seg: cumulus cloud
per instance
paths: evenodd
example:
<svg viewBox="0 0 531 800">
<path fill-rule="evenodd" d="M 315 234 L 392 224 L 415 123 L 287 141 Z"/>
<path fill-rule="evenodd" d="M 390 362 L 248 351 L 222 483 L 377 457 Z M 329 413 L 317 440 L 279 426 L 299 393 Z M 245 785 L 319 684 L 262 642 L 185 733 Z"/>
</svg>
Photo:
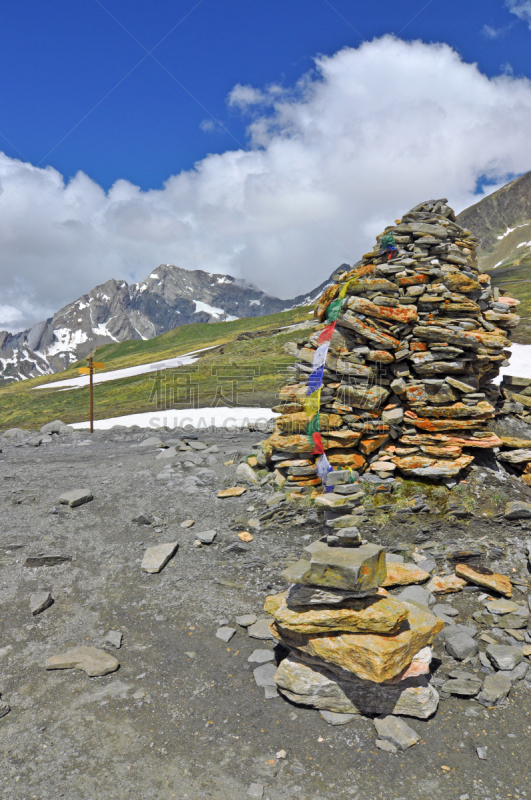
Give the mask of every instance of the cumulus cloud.
<svg viewBox="0 0 531 800">
<path fill-rule="evenodd" d="M 356 261 L 387 223 L 421 200 L 445 196 L 458 211 L 478 199 L 474 192 L 478 178 L 492 187 L 531 168 L 531 81 L 504 74 L 490 79 L 446 45 L 407 42 L 388 36 L 315 59 L 315 68 L 292 87 L 235 87 L 228 100 L 235 113 L 248 115 L 248 148 L 208 155 L 191 170 L 169 177 L 162 189 L 144 191 L 123 179 L 106 192 L 82 172 L 67 182 L 53 167 L 43 169 L 0 155 L 0 308 L 7 306 L 0 328 L 19 328 L 47 316 L 91 287 L 112 277 L 129 281 L 142 278 L 161 262 L 186 268 L 229 273 L 287 298 L 316 286 L 340 263 Z"/>
<path fill-rule="evenodd" d="M 531 0 L 506 0 L 505 4 L 509 11 L 517 16 L 524 21 L 528 23 L 531 29 Z"/>
</svg>

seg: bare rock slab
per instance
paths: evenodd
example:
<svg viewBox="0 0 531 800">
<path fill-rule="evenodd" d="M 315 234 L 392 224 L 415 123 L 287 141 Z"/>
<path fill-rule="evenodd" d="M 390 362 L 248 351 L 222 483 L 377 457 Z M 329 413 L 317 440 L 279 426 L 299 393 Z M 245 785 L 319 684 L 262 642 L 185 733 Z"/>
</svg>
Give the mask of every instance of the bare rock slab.
<svg viewBox="0 0 531 800">
<path fill-rule="evenodd" d="M 380 740 L 391 742 L 394 746 L 403 751 L 414 745 L 420 740 L 420 736 L 400 718 L 389 715 L 381 719 L 375 719 L 374 724 Z"/>
<path fill-rule="evenodd" d="M 83 671 L 91 677 L 106 675 L 117 670 L 119 666 L 118 660 L 104 651 L 90 646 L 82 646 L 51 657 L 46 660 L 46 670 L 65 669 L 78 669 Z"/>
<path fill-rule="evenodd" d="M 151 574 L 160 572 L 173 556 L 176 552 L 179 546 L 178 542 L 171 542 L 162 544 L 147 548 L 141 566 L 142 570 Z"/>
<path fill-rule="evenodd" d="M 44 591 L 31 594 L 30 597 L 30 609 L 33 616 L 36 616 L 48 608 L 53 604 L 53 598 L 50 592 Z"/>
<path fill-rule="evenodd" d="M 531 518 L 531 504 L 523 501 L 511 501 L 506 504 L 504 517 L 508 520 L 512 520 L 527 519 Z"/>
<path fill-rule="evenodd" d="M 72 508 L 77 507 L 93 500 L 93 495 L 91 491 L 86 489 L 78 489 L 76 490 L 69 491 L 59 496 L 59 503 L 67 505 Z"/>
</svg>

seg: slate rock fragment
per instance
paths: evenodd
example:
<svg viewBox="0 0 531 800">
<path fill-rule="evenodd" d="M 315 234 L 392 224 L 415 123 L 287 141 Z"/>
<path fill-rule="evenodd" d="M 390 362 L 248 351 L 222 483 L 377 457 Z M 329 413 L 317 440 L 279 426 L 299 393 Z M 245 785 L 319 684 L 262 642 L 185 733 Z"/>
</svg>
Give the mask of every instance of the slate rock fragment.
<svg viewBox="0 0 531 800">
<path fill-rule="evenodd" d="M 160 572 L 173 556 L 176 552 L 179 546 L 179 542 L 171 542 L 150 547 L 146 549 L 141 565 L 142 571 L 150 573 L 156 573 Z"/>
<path fill-rule="evenodd" d="M 117 670 L 119 666 L 118 660 L 104 651 L 90 646 L 81 646 L 48 658 L 45 665 L 47 670 L 64 669 L 78 669 L 83 671 L 91 677 L 106 675 Z"/>
<path fill-rule="evenodd" d="M 76 489 L 63 493 L 59 498 L 59 503 L 67 505 L 72 508 L 74 508 L 87 503 L 93 500 L 93 495 L 91 491 L 86 489 Z"/>
<path fill-rule="evenodd" d="M 46 591 L 30 594 L 30 609 L 33 616 L 37 616 L 52 605 L 54 601 L 50 592 Z"/>
</svg>

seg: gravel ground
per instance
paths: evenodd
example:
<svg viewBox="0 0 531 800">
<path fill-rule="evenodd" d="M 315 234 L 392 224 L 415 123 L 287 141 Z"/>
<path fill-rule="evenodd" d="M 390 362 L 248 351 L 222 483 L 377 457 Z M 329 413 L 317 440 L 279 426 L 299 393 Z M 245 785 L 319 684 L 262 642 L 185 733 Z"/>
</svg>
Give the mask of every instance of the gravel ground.
<svg viewBox="0 0 531 800">
<path fill-rule="evenodd" d="M 255 649 L 272 648 L 274 643 L 251 638 L 234 620 L 240 613 L 261 615 L 266 594 L 281 590 L 280 571 L 299 556 L 302 545 L 321 535 L 317 516 L 305 508 L 288 523 L 255 529 L 247 549 L 228 549 L 231 544 L 241 545 L 236 532 L 263 511 L 274 487 L 249 488 L 240 498 L 217 499 L 218 490 L 233 485 L 236 466 L 262 437 L 254 432 L 200 435 L 208 450 L 178 453 L 172 462 L 175 474 L 159 477 L 167 462 L 155 447 L 138 447 L 147 432 L 112 432 L 53 436 L 53 442 L 37 447 L 3 440 L 0 461 L 0 693 L 12 710 L 0 720 L 0 797 L 30 800 L 134 798 L 242 800 L 247 797 L 282 799 L 410 800 L 424 794 L 436 800 L 531 797 L 529 782 L 531 682 L 519 681 L 503 705 L 487 709 L 472 700 L 448 697 L 431 720 L 406 720 L 423 737 L 419 744 L 395 755 L 376 749 L 373 720 L 359 717 L 343 727 L 328 725 L 317 711 L 292 705 L 278 696 L 268 700 L 255 682 L 249 656 Z M 399 549 L 428 539 L 462 548 L 481 541 L 501 548 L 487 553 L 489 566 L 522 577 L 513 599 L 527 599 L 524 545 L 529 536 L 527 522 L 509 523 L 482 517 L 481 507 L 497 492 L 504 499 L 530 500 L 531 490 L 511 476 L 498 476 L 480 467 L 469 479 L 470 492 L 477 497 L 480 510 L 469 520 L 441 517 L 435 508 L 402 524 L 391 519 L 381 528 L 373 528 L 369 517 L 363 536 Z M 82 644 L 104 648 L 121 662 L 118 672 L 92 679 L 79 670 L 46 671 L 46 658 Z M 160 574 L 146 574 L 139 569 L 145 548 L 156 543 L 179 541 L 177 553 Z M 480 607 L 475 592 L 462 592 L 449 598 L 465 624 Z M 91 489 L 95 499 L 74 509 L 58 504 L 62 492 L 81 488 Z M 72 560 L 53 567 L 27 568 L 25 558 L 40 554 L 67 554 Z M 54 605 L 33 618 L 29 595 L 40 590 L 52 592 Z M 458 665 L 437 645 L 434 667 L 444 673 Z M 195 533 L 209 528 L 218 531 L 214 545 L 195 547 Z M 124 633 L 121 650 L 104 644 L 110 629 Z M 226 622 L 237 631 L 228 643 L 216 638 L 216 630 Z M 156 518 L 150 526 L 131 522 L 142 513 Z M 478 759 L 477 747 L 487 747 L 487 760 Z M 188 530 L 180 526 L 188 518 L 196 521 Z"/>
</svg>

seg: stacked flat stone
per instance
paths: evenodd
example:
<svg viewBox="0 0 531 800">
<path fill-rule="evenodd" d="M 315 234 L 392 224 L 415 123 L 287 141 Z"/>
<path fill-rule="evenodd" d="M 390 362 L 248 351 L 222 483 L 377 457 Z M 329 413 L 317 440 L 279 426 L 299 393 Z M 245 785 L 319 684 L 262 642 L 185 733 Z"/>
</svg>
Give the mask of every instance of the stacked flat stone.
<svg viewBox="0 0 531 800">
<path fill-rule="evenodd" d="M 320 401 L 320 433 L 329 463 L 334 467 L 373 472 L 384 478 L 397 470 L 405 476 L 452 478 L 474 460 L 474 450 L 501 446 L 500 438 L 485 429 L 495 412 L 500 393 L 492 381 L 507 362 L 510 331 L 520 320 L 514 311 L 519 301 L 491 287 L 489 275 L 478 272 L 476 257 L 477 239 L 457 224 L 452 210 L 443 199 L 419 204 L 378 237 L 378 246 L 351 270 L 341 269 L 315 306 L 315 316 L 320 323 L 307 340 L 288 344 L 287 350 L 298 358 L 290 378 L 281 390 L 276 429 L 263 448 L 267 459 L 292 485 L 309 486 L 320 484 L 315 469 L 314 443 L 305 433 L 313 415 L 304 410 L 308 381 L 320 334 L 326 323 L 327 308 L 347 286 L 326 359 Z"/>
<path fill-rule="evenodd" d="M 289 655 L 280 663 L 275 679 L 279 691 L 291 701 L 332 712 L 358 714 L 399 714 L 423 718 L 431 716 L 437 708 L 439 696 L 429 682 L 430 645 L 434 637 L 445 625 L 424 606 L 399 601 L 380 588 L 387 575 L 384 549 L 374 544 L 361 545 L 354 535 L 347 533 L 329 536 L 306 547 L 304 557 L 284 572 L 283 576 L 291 585 L 289 591 L 266 598 L 265 609 L 274 619 L 271 628 L 273 635 L 289 649 Z"/>
</svg>

